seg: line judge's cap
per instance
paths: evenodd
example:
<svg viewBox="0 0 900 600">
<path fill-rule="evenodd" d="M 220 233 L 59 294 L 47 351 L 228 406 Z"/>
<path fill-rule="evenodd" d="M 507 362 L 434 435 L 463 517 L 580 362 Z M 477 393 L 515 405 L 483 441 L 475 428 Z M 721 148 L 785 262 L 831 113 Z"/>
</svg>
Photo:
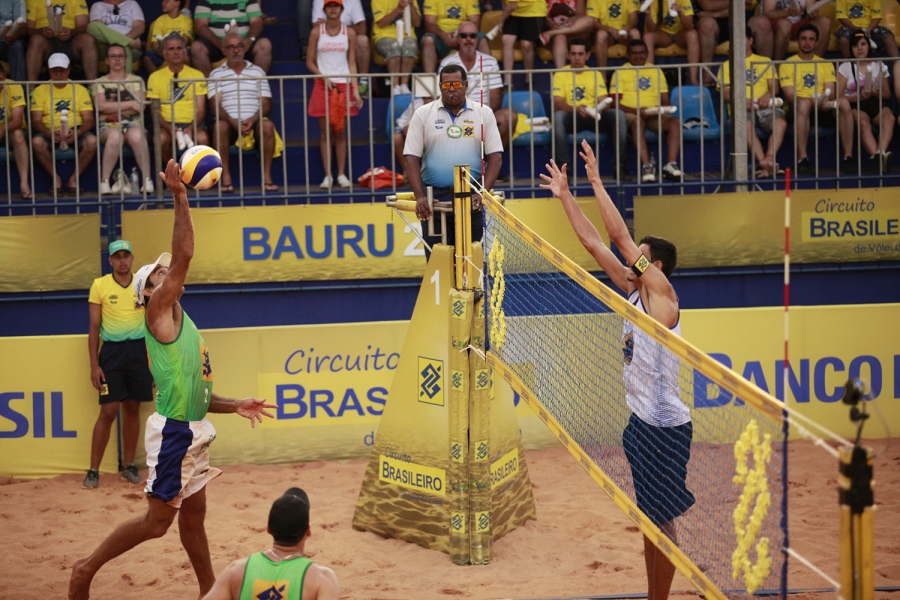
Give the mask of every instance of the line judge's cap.
<svg viewBox="0 0 900 600">
<path fill-rule="evenodd" d="M 68 68 L 70 64 L 70 61 L 67 55 L 63 53 L 54 53 L 49 57 L 48 62 L 48 68 Z"/>
<path fill-rule="evenodd" d="M 273 503 L 268 518 L 268 528 L 276 543 L 287 545 L 295 545 L 301 541 L 309 528 L 309 512 L 310 508 L 308 496 L 303 490 L 297 487 L 292 487 Z"/>
<path fill-rule="evenodd" d="M 117 252 L 123 250 L 129 253 L 133 253 L 132 246 L 130 242 L 125 240 L 116 240 L 109 244 L 108 253 L 111 256 Z"/>
<path fill-rule="evenodd" d="M 324 5 L 323 3 L 323 8 L 329 4 L 337 4 L 343 7 L 343 0 L 325 0 Z"/>
<path fill-rule="evenodd" d="M 143 293 L 148 277 L 154 272 L 158 266 L 169 267 L 171 260 L 171 254 L 167 253 L 162 253 L 154 263 L 142 266 L 134 278 L 133 288 L 139 304 L 145 304 L 145 300 Z"/>
</svg>

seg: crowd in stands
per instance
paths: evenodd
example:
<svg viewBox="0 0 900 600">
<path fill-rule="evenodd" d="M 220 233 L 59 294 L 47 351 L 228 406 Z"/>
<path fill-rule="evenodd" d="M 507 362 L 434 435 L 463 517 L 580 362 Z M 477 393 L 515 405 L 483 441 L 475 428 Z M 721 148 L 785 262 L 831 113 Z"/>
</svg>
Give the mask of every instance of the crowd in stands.
<svg viewBox="0 0 900 600">
<path fill-rule="evenodd" d="M 667 138 L 659 175 L 679 182 L 682 121 L 669 107 L 672 82 L 655 63 L 655 56 L 686 56 L 687 68 L 677 84 L 718 88 L 729 102 L 732 94 L 728 61 L 720 69 L 700 66 L 722 57 L 721 43 L 731 41 L 728 0 L 556 0 L 507 0 L 490 14 L 478 0 L 370 0 L 298 0 L 299 55 L 310 73 L 318 76 L 307 105 L 308 116 L 319 119 L 325 189 L 351 187 L 345 119 L 355 117 L 369 97 L 412 94 L 410 72 L 434 73 L 449 64 L 461 64 L 469 74 L 469 99 L 489 106 L 496 114 L 504 148 L 531 123 L 511 107 L 502 108 L 504 94 L 511 92 L 518 52 L 529 83 L 539 52 L 555 66 L 551 89 L 534 89 L 549 98 L 556 161 L 575 160 L 571 134 L 594 129 L 606 135 L 615 167 L 622 174 L 628 137 L 639 160 L 638 181 L 655 182 L 657 173 L 645 138 L 647 129 Z M 54 177 L 57 190 L 78 190 L 79 177 L 102 147 L 99 193 L 154 191 L 154 174 L 148 143 L 147 104 L 159 101 L 159 143 L 163 162 L 191 143 L 215 145 L 226 162 L 221 191 L 232 191 L 227 149 L 234 143 L 262 151 L 265 190 L 278 191 L 271 177 L 272 160 L 284 145 L 268 116 L 274 100 L 266 76 L 273 63 L 273 43 L 264 36 L 264 15 L 259 0 L 237 3 L 227 0 L 161 0 L 161 16 L 148 25 L 137 0 L 53 0 L 0 0 L 0 59 L 4 64 L 0 130 L 15 157 L 23 199 L 33 198 L 28 176 L 28 154 Z M 894 35 L 883 21 L 882 0 L 798 0 L 746 0 L 748 143 L 759 177 L 770 177 L 783 171 L 774 158 L 792 126 L 799 175 L 814 173 L 807 152 L 812 127 L 838 127 L 843 173 L 856 173 L 863 160 L 853 157 L 858 145 L 882 172 L 891 167 L 890 144 L 896 120 L 891 101 L 900 91 L 900 62 L 874 59 L 900 57 Z M 55 151 L 76 151 L 78 169 L 64 186 L 54 167 Z M 138 189 L 115 167 L 124 146 L 132 150 L 140 173 Z M 412 111 L 436 95 L 425 90 L 398 119 L 394 132 L 399 146 Z M 387 70 L 388 88 L 376 89 L 373 62 Z M 821 60 L 829 50 L 847 59 L 838 65 Z M 623 56 L 627 61 L 615 70 L 602 69 Z M 68 83 L 71 78 L 93 81 L 93 86 Z M 332 100 L 333 93 L 344 99 L 342 108 Z"/>
</svg>

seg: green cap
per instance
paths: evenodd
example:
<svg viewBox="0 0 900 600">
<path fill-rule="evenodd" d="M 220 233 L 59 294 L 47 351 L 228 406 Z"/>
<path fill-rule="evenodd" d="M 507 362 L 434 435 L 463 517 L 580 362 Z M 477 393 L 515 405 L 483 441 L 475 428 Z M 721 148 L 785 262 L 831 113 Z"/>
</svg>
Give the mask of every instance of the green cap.
<svg viewBox="0 0 900 600">
<path fill-rule="evenodd" d="M 133 253 L 132 250 L 132 246 L 130 242 L 123 240 L 117 240 L 109 244 L 109 255 L 111 256 L 118 251 L 123 250 L 129 253 Z"/>
</svg>

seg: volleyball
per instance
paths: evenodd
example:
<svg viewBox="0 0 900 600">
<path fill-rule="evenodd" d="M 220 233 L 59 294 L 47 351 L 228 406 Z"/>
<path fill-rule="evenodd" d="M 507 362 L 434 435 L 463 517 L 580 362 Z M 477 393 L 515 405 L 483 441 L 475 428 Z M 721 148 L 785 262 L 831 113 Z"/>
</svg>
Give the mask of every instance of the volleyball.
<svg viewBox="0 0 900 600">
<path fill-rule="evenodd" d="M 201 145 L 195 145 L 184 152 L 180 160 L 181 176 L 183 182 L 194 189 L 205 190 L 215 186 L 221 177 L 222 167 L 221 157 L 217 151 L 210 147 Z"/>
</svg>

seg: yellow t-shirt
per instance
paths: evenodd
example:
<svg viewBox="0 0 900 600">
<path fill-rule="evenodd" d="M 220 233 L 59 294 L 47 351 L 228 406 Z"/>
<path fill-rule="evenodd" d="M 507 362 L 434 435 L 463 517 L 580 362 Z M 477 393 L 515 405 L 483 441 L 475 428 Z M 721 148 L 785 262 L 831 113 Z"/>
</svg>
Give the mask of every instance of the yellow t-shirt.
<svg viewBox="0 0 900 600">
<path fill-rule="evenodd" d="M 38 111 L 42 112 L 42 123 L 50 130 L 55 131 L 60 129 L 60 118 L 63 110 L 69 110 L 69 129 L 79 128 L 83 121 L 82 112 L 87 111 L 93 112 L 93 106 L 91 97 L 87 88 L 80 84 L 74 84 L 68 83 L 62 90 L 49 84 L 44 84 L 37 87 L 32 94 L 32 112 Z M 51 99 L 51 86 L 53 88 Z"/>
<path fill-rule="evenodd" d="M 607 95 L 608 91 L 601 71 L 583 69 L 573 76 L 572 67 L 568 65 L 553 74 L 553 96 L 560 96 L 571 106 L 595 106 L 597 97 Z"/>
<path fill-rule="evenodd" d="M 669 7 L 668 0 L 666 0 L 661 8 L 659 5 L 660 0 L 654 0 L 650 8 L 650 14 L 654 22 L 659 29 L 671 35 L 677 35 L 683 28 L 683 24 L 680 15 L 671 16 L 669 12 Z M 690 0 L 677 0 L 684 15 L 690 17 L 695 14 L 692 4 Z M 663 17 L 661 24 L 657 18 L 661 9 Z"/>
<path fill-rule="evenodd" d="M 833 63 L 815 63 L 811 61 L 803 60 L 798 55 L 794 55 L 779 66 L 779 77 L 781 88 L 794 87 L 795 96 L 801 98 L 813 98 L 814 94 L 823 94 L 826 83 L 836 83 L 835 71 Z"/>
<path fill-rule="evenodd" d="M 401 11 L 393 23 L 388 24 L 386 27 L 380 27 L 377 23 L 383 18 L 394 11 L 397 6 L 397 0 L 372 0 L 371 6 L 373 14 L 372 37 L 375 44 L 382 38 L 391 38 L 396 39 L 396 31 L 395 22 L 403 20 L 403 12 Z M 404 30 L 404 37 L 416 37 L 414 29 L 411 31 Z"/>
<path fill-rule="evenodd" d="M 520 17 L 546 17 L 548 12 L 546 0 L 518 0 L 517 6 L 511 14 L 511 16 Z"/>
<path fill-rule="evenodd" d="M 148 35 L 148 45 L 151 45 L 155 41 L 155 36 L 159 35 L 164 38 L 172 33 L 176 33 L 187 38 L 192 41 L 194 39 L 193 22 L 191 18 L 183 14 L 179 13 L 178 17 L 172 19 L 168 14 L 164 14 L 157 19 L 151 24 Z"/>
<path fill-rule="evenodd" d="M 597 18 L 602 25 L 613 27 L 620 30 L 626 27 L 630 19 L 631 14 L 640 10 L 640 2 L 637 0 L 587 0 L 585 11 L 587 15 Z"/>
<path fill-rule="evenodd" d="M 836 0 L 835 15 L 835 20 L 845 19 L 849 19 L 854 26 L 863 29 L 867 29 L 872 20 L 882 18 L 882 0 Z"/>
<path fill-rule="evenodd" d="M 442 31 L 448 33 L 452 32 L 462 23 L 468 20 L 471 15 L 480 15 L 480 9 L 478 0 L 425 0 L 423 11 L 423 15 L 430 16 L 435 16 L 437 19 L 436 23 L 438 28 Z"/>
<path fill-rule="evenodd" d="M 648 64 L 634 71 L 630 63 L 626 63 L 614 72 L 610 87 L 610 92 L 622 94 L 620 105 L 632 108 L 649 108 L 661 106 L 660 94 L 669 92 L 665 77 L 660 69 Z"/>
<path fill-rule="evenodd" d="M 112 274 L 108 274 L 93 281 L 89 294 L 89 303 L 101 305 L 101 321 L 100 336 L 102 340 L 116 342 L 134 339 L 141 339 L 145 338 L 144 319 L 144 306 L 138 302 L 132 285 L 122 286 L 117 282 Z"/>
<path fill-rule="evenodd" d="M 17 107 L 22 107 L 26 106 L 26 102 L 22 86 L 17 84 L 12 80 L 6 79 L 0 92 L 0 126 L 5 124 L 8 116 L 11 116 L 12 110 Z"/>
<path fill-rule="evenodd" d="M 73 30 L 76 26 L 75 18 L 78 16 L 89 16 L 87 4 L 85 0 L 53 0 L 52 7 L 54 10 L 62 12 L 62 26 Z M 47 8 L 45 0 L 27 0 L 26 11 L 26 20 L 35 22 L 35 28 L 38 30 L 48 27 Z"/>
<path fill-rule="evenodd" d="M 173 88 L 171 81 L 181 79 L 204 79 L 204 75 L 200 71 L 185 65 L 178 74 L 173 73 L 168 66 L 159 69 L 150 75 L 148 81 L 147 98 L 161 100 L 161 118 L 168 123 L 172 123 L 172 108 L 170 102 L 174 100 L 174 122 L 180 124 L 193 123 L 195 111 L 195 96 L 207 96 L 207 82 L 175 83 L 175 95 L 173 99 Z"/>
<path fill-rule="evenodd" d="M 771 91 L 771 80 L 778 77 L 770 59 L 766 57 L 754 54 L 746 57 L 746 93 L 748 99 L 758 99 L 767 93 Z M 724 61 L 720 80 L 726 82 L 725 87 L 731 87 L 730 66 L 730 61 Z"/>
</svg>

